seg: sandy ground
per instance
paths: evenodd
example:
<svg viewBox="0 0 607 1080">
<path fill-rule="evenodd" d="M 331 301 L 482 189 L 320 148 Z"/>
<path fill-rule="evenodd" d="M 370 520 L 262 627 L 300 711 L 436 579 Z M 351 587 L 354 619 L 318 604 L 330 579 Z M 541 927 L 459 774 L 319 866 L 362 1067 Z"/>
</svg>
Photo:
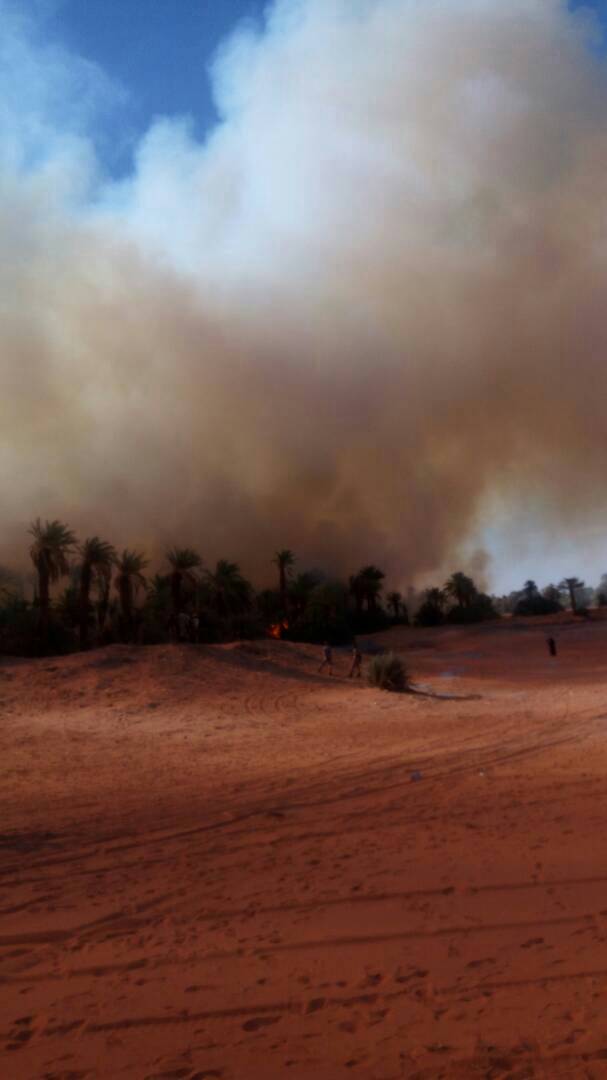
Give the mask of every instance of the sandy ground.
<svg viewBox="0 0 607 1080">
<path fill-rule="evenodd" d="M 0 851 L 0 1076 L 5 1080 L 77 1080 L 127 1077 L 136 1080 L 309 1080 L 485 1077 L 506 1080 L 607 1077 L 607 870 L 603 863 L 607 799 L 607 622 L 558 624 L 559 657 L 551 662 L 544 643 L 545 625 L 514 620 L 473 630 L 393 630 L 383 639 L 402 650 L 417 681 L 442 696 L 395 696 L 317 674 L 318 649 L 281 643 L 216 647 L 113 648 L 51 661 L 0 661 L 1 822 Z"/>
</svg>

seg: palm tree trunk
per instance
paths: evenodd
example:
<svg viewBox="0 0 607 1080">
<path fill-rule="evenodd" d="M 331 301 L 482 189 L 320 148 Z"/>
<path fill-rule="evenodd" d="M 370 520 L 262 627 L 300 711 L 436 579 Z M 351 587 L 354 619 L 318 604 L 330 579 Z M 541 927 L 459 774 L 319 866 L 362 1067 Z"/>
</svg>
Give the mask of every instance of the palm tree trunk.
<svg viewBox="0 0 607 1080">
<path fill-rule="evenodd" d="M 570 585 L 567 587 L 569 588 L 572 612 L 575 614 L 577 611 L 575 592 L 574 586 Z"/>
</svg>

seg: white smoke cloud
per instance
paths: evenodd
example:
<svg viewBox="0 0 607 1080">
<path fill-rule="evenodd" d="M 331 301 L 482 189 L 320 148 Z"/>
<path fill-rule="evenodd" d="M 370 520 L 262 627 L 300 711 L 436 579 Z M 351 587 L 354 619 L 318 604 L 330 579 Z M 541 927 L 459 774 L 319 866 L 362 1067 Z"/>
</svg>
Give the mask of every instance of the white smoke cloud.
<svg viewBox="0 0 607 1080">
<path fill-rule="evenodd" d="M 0 463 L 7 548 L 16 549 L 32 516 L 60 516 L 83 532 L 104 532 L 119 545 L 138 543 L 157 553 L 168 542 L 194 543 L 209 559 L 229 554 L 253 572 L 265 569 L 276 546 L 291 546 L 306 559 L 348 569 L 372 558 L 403 583 L 445 565 L 480 531 L 490 499 L 530 509 L 521 493 L 529 490 L 538 521 L 566 523 L 569 533 L 605 520 L 600 495 L 606 464 L 604 331 L 607 85 L 590 18 L 555 0 L 293 0 L 274 4 L 262 32 L 246 28 L 226 45 L 213 67 L 213 81 L 221 122 L 201 145 L 183 118 L 160 119 L 140 138 L 131 176 L 118 182 L 104 176 L 94 148 L 101 110 L 120 107 L 120 92 L 89 62 L 41 42 L 39 31 L 0 6 L 0 232 L 4 256 L 0 268 Z M 25 94 L 18 92 L 23 70 L 31 74 Z"/>
</svg>

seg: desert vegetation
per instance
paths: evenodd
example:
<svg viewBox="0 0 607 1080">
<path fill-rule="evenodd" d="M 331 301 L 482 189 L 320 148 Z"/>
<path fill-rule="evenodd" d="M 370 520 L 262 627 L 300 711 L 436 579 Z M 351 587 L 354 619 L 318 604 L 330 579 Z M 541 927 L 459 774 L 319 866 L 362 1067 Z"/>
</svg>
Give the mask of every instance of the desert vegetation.
<svg viewBox="0 0 607 1080">
<path fill-rule="evenodd" d="M 423 626 L 436 626 L 445 623 L 470 623 L 498 617 L 498 613 L 491 597 L 478 589 L 472 578 L 459 571 L 452 574 L 443 587 L 434 587 L 427 589 L 416 615 L 416 624 Z"/>
<path fill-rule="evenodd" d="M 405 692 L 409 687 L 409 677 L 405 666 L 401 658 L 392 651 L 372 657 L 368 670 L 368 680 L 371 685 L 383 690 L 394 692 Z"/>
<path fill-rule="evenodd" d="M 60 654 L 116 642 L 155 644 L 172 641 L 213 643 L 270 635 L 297 641 L 348 643 L 357 635 L 371 633 L 411 621 L 420 626 L 479 622 L 507 615 L 547 615 L 569 606 L 574 614 L 586 615 L 590 606 L 607 604 L 607 574 L 594 590 L 574 576 L 540 590 L 534 581 L 526 581 L 521 590 L 504 597 L 491 597 L 477 587 L 472 577 L 456 570 L 442 586 L 434 586 L 418 592 L 409 587 L 405 599 L 399 591 L 385 589 L 385 572 L 372 562 L 343 577 L 326 574 L 322 569 L 302 567 L 296 553 L 289 548 L 278 549 L 268 560 L 269 587 L 256 589 L 235 562 L 223 557 L 209 567 L 200 552 L 191 547 L 174 546 L 167 550 L 153 573 L 145 551 L 116 548 L 109 540 L 95 535 L 80 540 L 65 522 L 35 520 L 28 530 L 31 571 L 28 575 L 0 566 L 0 652 L 15 655 L 41 655 Z"/>
</svg>

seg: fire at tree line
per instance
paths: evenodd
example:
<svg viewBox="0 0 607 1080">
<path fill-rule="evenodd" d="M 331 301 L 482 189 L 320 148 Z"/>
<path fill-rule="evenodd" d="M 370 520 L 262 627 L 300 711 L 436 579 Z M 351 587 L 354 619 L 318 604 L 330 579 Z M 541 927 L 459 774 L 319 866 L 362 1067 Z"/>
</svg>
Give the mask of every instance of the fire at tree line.
<svg viewBox="0 0 607 1080">
<path fill-rule="evenodd" d="M 460 571 L 453 573 L 443 587 L 407 591 L 406 599 L 397 591 L 385 593 L 383 571 L 371 563 L 342 581 L 317 570 L 299 570 L 295 554 L 289 548 L 275 552 L 276 587 L 256 591 L 235 563 L 222 558 L 209 570 L 196 549 L 175 547 L 167 551 L 160 571 L 147 577 L 148 560 L 141 551 L 124 549 L 120 554 L 111 544 L 95 536 L 80 542 L 65 523 L 37 519 L 29 529 L 33 573 L 25 576 L 0 566 L 0 651 L 6 655 L 39 655 L 58 654 L 117 642 L 147 644 L 181 641 L 213 643 L 273 636 L 298 641 L 349 644 L 356 636 L 411 622 L 419 626 L 478 622 L 507 615 L 548 615 L 570 606 L 573 612 L 586 617 L 591 606 L 607 606 L 607 573 L 595 590 L 573 576 L 541 590 L 530 580 L 520 590 L 500 598 L 479 591 L 471 577 Z"/>
</svg>

